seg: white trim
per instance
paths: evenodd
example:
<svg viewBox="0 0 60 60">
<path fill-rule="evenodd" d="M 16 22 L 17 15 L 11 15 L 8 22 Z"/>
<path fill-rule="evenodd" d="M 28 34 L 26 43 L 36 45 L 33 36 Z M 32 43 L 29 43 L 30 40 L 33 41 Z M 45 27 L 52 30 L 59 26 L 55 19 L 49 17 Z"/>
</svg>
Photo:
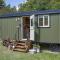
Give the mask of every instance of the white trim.
<svg viewBox="0 0 60 60">
<path fill-rule="evenodd" d="M 23 38 L 20 40 L 23 41 L 28 40 Z"/>
<path fill-rule="evenodd" d="M 42 15 L 43 17 L 43 26 L 39 26 L 39 19 L 40 15 L 38 15 L 38 27 L 50 27 L 49 22 L 50 24 L 49 19 L 49 15 Z M 45 26 L 44 21 L 44 16 L 48 16 L 48 24 L 49 25 Z"/>
<path fill-rule="evenodd" d="M 45 23 L 44 19 L 44 15 L 43 18 L 43 26 L 45 26 L 44 21 Z"/>
<path fill-rule="evenodd" d="M 32 15 L 30 18 L 30 26 L 32 27 L 36 26 L 34 24 L 34 16 L 36 15 Z M 31 18 L 33 21 L 33 26 L 31 26 Z"/>
<path fill-rule="evenodd" d="M 23 37 L 23 27 L 22 29 L 23 25 L 23 20 L 21 16 L 21 40 Z"/>
<path fill-rule="evenodd" d="M 34 14 L 30 16 L 30 40 L 34 41 L 34 33 L 35 29 L 34 31 L 35 25 L 35 15 Z M 31 18 L 33 21 L 33 26 L 31 26 Z"/>
<path fill-rule="evenodd" d="M 49 16 L 48 14 L 48 25 L 50 28 L 50 23 Z"/>
</svg>

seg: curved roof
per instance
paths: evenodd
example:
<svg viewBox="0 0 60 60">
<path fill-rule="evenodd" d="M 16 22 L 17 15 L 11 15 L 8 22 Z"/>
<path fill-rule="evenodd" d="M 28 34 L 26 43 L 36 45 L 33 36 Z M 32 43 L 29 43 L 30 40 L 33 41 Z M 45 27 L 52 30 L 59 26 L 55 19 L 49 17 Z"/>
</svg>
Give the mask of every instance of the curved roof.
<svg viewBox="0 0 60 60">
<path fill-rule="evenodd" d="M 42 14 L 59 14 L 60 12 L 60 10 L 32 10 L 34 11 L 30 11 L 22 12 L 24 11 L 10 13 L 5 14 L 1 15 L 0 14 L 0 18 L 4 18 L 13 17 L 25 16 L 29 16 L 33 14 L 37 15 Z"/>
</svg>

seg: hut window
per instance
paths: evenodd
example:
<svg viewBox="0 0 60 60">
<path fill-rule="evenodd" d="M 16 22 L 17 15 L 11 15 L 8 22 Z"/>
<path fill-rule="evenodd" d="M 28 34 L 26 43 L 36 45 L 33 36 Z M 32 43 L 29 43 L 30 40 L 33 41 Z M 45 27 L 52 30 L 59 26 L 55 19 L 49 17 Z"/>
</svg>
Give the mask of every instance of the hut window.
<svg viewBox="0 0 60 60">
<path fill-rule="evenodd" d="M 39 19 L 39 26 L 43 26 L 43 16 L 40 16 Z"/>
<path fill-rule="evenodd" d="M 49 27 L 49 16 L 47 15 L 42 15 L 38 16 L 38 27 Z"/>
</svg>

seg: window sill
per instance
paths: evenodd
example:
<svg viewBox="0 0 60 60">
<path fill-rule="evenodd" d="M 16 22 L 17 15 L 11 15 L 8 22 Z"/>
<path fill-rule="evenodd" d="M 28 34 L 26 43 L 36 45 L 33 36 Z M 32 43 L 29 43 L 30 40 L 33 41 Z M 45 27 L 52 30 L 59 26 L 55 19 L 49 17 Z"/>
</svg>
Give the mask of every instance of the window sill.
<svg viewBox="0 0 60 60">
<path fill-rule="evenodd" d="M 39 26 L 37 27 L 47 28 L 51 26 L 49 26 Z"/>
</svg>

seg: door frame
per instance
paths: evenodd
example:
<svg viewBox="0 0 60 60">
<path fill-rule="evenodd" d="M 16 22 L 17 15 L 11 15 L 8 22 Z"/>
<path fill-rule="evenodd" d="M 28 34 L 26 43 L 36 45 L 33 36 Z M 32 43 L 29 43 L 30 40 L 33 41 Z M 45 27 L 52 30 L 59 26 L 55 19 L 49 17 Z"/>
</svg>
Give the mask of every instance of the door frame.
<svg viewBox="0 0 60 60">
<path fill-rule="evenodd" d="M 21 21 L 21 40 L 27 40 L 27 38 L 23 38 L 23 17 L 29 17 L 30 19 L 30 16 L 22 16 Z"/>
<path fill-rule="evenodd" d="M 29 17 L 29 20 L 32 15 L 33 21 L 34 20 L 35 20 L 35 15 L 33 14 L 31 15 L 29 16 L 22 16 L 21 19 L 21 40 L 27 40 L 27 37 L 26 39 L 24 38 L 23 37 L 23 17 Z M 34 30 L 35 31 L 35 21 L 33 22 L 33 26 Z M 30 25 L 31 25 L 31 19 L 30 21 Z M 35 35 L 34 36 L 35 39 Z M 33 39 L 32 41 L 34 41 Z M 30 27 L 31 27 L 32 26 L 30 26 Z M 34 33 L 35 34 L 35 32 Z"/>
</svg>

